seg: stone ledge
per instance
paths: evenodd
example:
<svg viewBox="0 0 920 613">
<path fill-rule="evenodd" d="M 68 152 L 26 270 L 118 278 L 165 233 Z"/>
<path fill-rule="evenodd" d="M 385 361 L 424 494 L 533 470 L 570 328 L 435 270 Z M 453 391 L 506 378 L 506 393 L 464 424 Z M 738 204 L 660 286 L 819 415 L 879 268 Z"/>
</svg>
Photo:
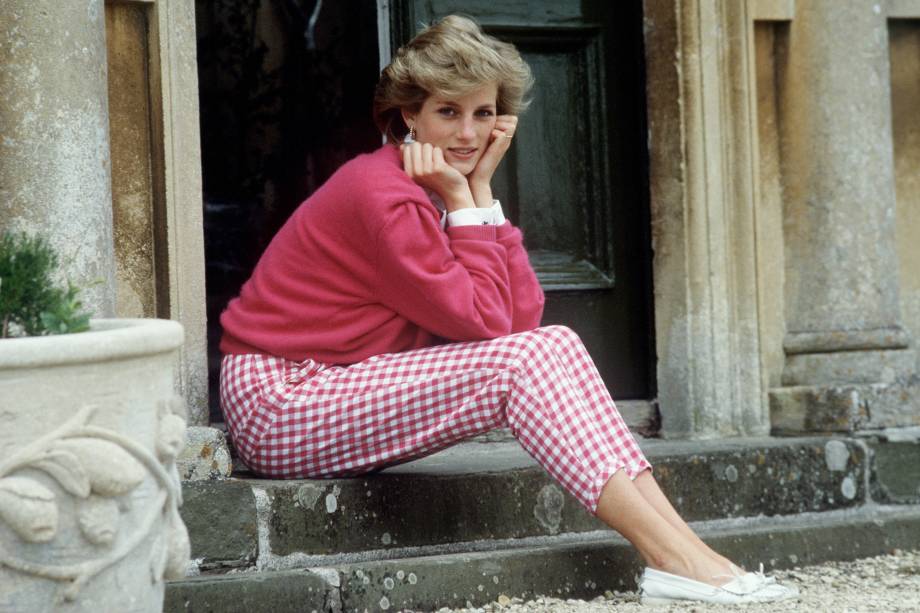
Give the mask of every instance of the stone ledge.
<svg viewBox="0 0 920 613">
<path fill-rule="evenodd" d="M 241 479 L 185 484 L 186 492 L 194 491 L 183 509 L 192 537 L 193 557 L 201 559 L 202 568 L 251 565 L 257 555 L 264 565 L 305 565 L 303 560 L 324 555 L 374 551 L 379 558 L 398 550 L 454 544 L 461 548 L 472 542 L 533 537 L 605 528 L 564 491 L 515 443 L 466 443 L 429 457 L 362 478 L 317 481 Z M 781 515 L 855 507 L 867 502 L 865 478 L 868 468 L 864 443 L 845 439 L 806 438 L 802 439 L 740 439 L 729 441 L 641 441 L 663 487 L 685 519 L 698 520 L 763 515 Z M 247 538 L 228 542 L 229 521 L 243 522 Z"/>
<path fill-rule="evenodd" d="M 526 539 L 518 548 L 474 553 L 462 553 L 326 566 L 308 571 L 254 572 L 168 582 L 164 612 L 213 611 L 229 613 L 269 610 L 278 613 L 309 611 L 379 610 L 385 603 L 389 609 L 435 610 L 440 607 L 480 606 L 497 599 L 499 594 L 529 598 L 536 594 L 589 599 L 608 590 L 635 589 L 634 577 L 641 567 L 634 551 L 625 541 L 608 532 Z M 762 562 L 768 570 L 879 555 L 895 548 L 920 548 L 920 509 L 868 506 L 855 510 L 809 513 L 788 517 L 702 522 L 693 525 L 705 540 L 730 557 L 754 569 Z"/>
<path fill-rule="evenodd" d="M 605 529 L 602 523 L 590 515 L 514 442 L 488 445 L 461 445 L 432 457 L 395 467 L 366 478 L 319 481 L 259 481 L 252 484 L 264 489 L 270 510 L 267 543 L 272 555 L 282 556 L 299 553 L 310 555 L 421 546 L 468 541 L 516 538 Z M 775 441 L 763 439 L 722 442 L 643 442 L 657 479 L 683 517 L 689 521 L 762 515 L 778 515 L 852 507 L 865 502 L 866 453 L 859 442 L 819 438 Z"/>
<path fill-rule="evenodd" d="M 237 574 L 195 577 L 167 584 L 163 611 L 179 613 L 197 612 L 232 613 L 250 613 L 262 611 L 301 613 L 313 611 L 341 611 L 341 607 L 337 602 L 338 588 L 330 584 L 320 575 L 303 570 L 281 572 Z"/>
<path fill-rule="evenodd" d="M 385 596 L 392 609 L 434 610 L 441 607 L 477 606 L 496 600 L 499 594 L 529 599 L 542 594 L 556 597 L 590 599 L 608 590 L 633 590 L 642 565 L 632 547 L 619 537 L 595 537 L 579 542 L 505 551 L 366 563 L 340 567 L 341 603 L 346 610 L 375 610 Z M 884 512 L 876 509 L 862 512 L 833 512 L 770 520 L 757 519 L 731 522 L 712 522 L 694 526 L 705 540 L 729 557 L 746 566 L 756 568 L 762 562 L 769 570 L 834 560 L 847 560 L 884 553 L 894 548 L 912 548 L 920 546 L 920 510 Z"/>
</svg>

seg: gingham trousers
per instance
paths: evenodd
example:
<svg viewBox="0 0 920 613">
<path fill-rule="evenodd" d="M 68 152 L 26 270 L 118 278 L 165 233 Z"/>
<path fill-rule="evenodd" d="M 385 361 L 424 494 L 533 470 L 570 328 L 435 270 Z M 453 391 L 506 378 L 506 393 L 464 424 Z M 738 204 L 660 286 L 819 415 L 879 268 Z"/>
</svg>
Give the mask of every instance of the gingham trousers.
<svg viewBox="0 0 920 613">
<path fill-rule="evenodd" d="M 548 326 L 487 341 L 455 343 L 397 353 L 381 354 L 348 366 L 329 365 L 310 360 L 296 362 L 276 357 L 250 354 L 225 356 L 221 365 L 220 399 L 228 428 L 242 461 L 258 475 L 275 478 L 324 478 L 354 476 L 427 455 L 465 439 L 499 427 L 508 427 L 521 444 L 553 477 L 593 513 L 604 484 L 620 468 L 632 479 L 650 466 L 621 417 L 594 364 L 577 334 L 564 326 Z"/>
</svg>

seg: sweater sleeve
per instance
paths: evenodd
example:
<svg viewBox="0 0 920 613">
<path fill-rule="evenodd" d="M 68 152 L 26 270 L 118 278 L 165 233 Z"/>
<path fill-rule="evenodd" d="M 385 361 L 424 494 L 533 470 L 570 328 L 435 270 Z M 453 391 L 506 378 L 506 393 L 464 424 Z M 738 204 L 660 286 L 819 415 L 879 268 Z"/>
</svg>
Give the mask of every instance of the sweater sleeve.
<svg viewBox="0 0 920 613">
<path fill-rule="evenodd" d="M 498 242 L 506 249 L 508 266 L 509 281 L 511 286 L 512 300 L 512 332 L 526 331 L 538 327 L 541 321 L 544 307 L 545 299 L 544 293 L 529 261 L 528 255 L 523 245 L 523 236 L 521 231 L 506 221 L 496 228 Z"/>
<path fill-rule="evenodd" d="M 415 203 L 407 202 L 393 208 L 377 236 L 376 252 L 377 290 L 382 303 L 433 334 L 454 341 L 481 340 L 509 334 L 512 322 L 512 297 L 507 262 L 507 250 L 496 241 L 496 227 L 491 225 L 476 225 L 449 227 L 445 233 L 434 218 Z"/>
</svg>

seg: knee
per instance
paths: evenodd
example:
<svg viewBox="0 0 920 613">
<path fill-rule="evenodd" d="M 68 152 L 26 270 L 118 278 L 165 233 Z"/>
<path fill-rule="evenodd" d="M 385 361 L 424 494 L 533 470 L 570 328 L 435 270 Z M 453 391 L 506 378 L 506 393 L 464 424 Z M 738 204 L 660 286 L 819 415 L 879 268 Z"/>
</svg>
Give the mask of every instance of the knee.
<svg viewBox="0 0 920 613">
<path fill-rule="evenodd" d="M 526 365 L 534 360 L 544 361 L 547 356 L 557 357 L 562 353 L 572 347 L 581 345 L 581 339 L 572 329 L 562 325 L 552 325 L 534 329 L 520 335 L 521 346 L 519 354 L 522 362 Z"/>
<path fill-rule="evenodd" d="M 582 340 L 576 332 L 567 326 L 563 325 L 552 325 L 539 328 L 536 331 L 541 333 L 548 339 L 552 341 L 555 345 L 574 346 L 578 346 L 582 345 Z"/>
</svg>

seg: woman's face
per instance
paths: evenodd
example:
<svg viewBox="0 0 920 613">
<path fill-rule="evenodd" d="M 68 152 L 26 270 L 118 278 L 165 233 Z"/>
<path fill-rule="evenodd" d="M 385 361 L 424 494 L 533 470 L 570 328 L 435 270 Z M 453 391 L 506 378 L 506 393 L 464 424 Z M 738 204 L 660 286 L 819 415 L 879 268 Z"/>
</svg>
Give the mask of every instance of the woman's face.
<svg viewBox="0 0 920 613">
<path fill-rule="evenodd" d="M 445 161 L 464 175 L 471 174 L 490 142 L 490 136 L 496 121 L 497 86 L 493 83 L 483 86 L 461 97 L 455 98 L 442 97 L 435 94 L 428 97 L 416 115 L 404 111 L 403 116 L 407 125 L 415 127 L 417 141 L 439 147 L 443 150 Z"/>
</svg>

